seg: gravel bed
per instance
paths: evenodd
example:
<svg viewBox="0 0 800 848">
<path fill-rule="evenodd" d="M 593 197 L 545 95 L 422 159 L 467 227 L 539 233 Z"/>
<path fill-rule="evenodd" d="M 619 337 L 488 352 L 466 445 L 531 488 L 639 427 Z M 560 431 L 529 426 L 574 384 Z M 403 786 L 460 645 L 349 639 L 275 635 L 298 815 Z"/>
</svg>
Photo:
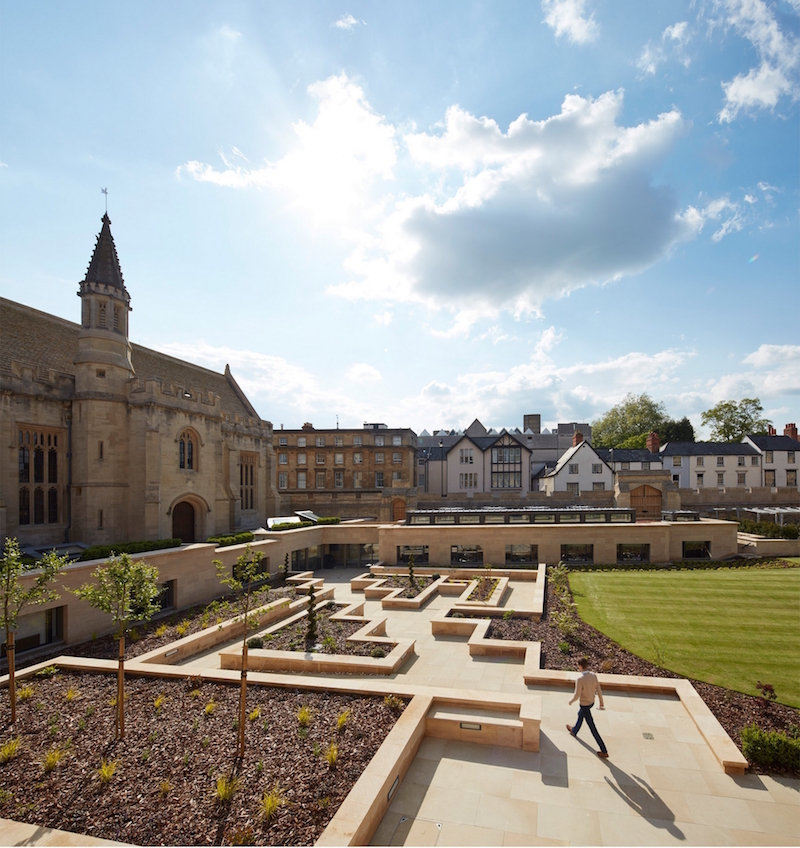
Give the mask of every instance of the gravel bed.
<svg viewBox="0 0 800 848">
<path fill-rule="evenodd" d="M 470 594 L 467 600 L 471 601 L 482 602 L 488 601 L 498 585 L 500 581 L 496 578 L 479 578 L 477 586 Z"/>
<path fill-rule="evenodd" d="M 317 638 L 313 648 L 315 652 L 323 654 L 341 654 L 359 656 L 371 656 L 373 651 L 380 650 L 388 654 L 393 647 L 384 643 L 372 642 L 358 642 L 348 641 L 349 637 L 364 626 L 364 622 L 331 621 L 329 616 L 347 607 L 342 604 L 331 604 L 317 611 Z M 265 650 L 306 651 L 307 617 L 297 621 L 263 637 Z"/>
<path fill-rule="evenodd" d="M 383 587 L 394 588 L 403 588 L 404 590 L 399 597 L 406 598 L 414 598 L 435 581 L 432 577 L 425 577 L 415 576 L 415 586 L 410 586 L 408 576 L 393 575 L 384 579 Z"/>
<path fill-rule="evenodd" d="M 310 845 L 316 841 L 398 718 L 379 698 L 286 690 L 250 684 L 248 691 L 247 749 L 243 762 L 234 762 L 239 688 L 205 682 L 198 689 L 186 680 L 129 679 L 126 683 L 126 739 L 114 743 L 114 708 L 109 705 L 116 692 L 115 675 L 61 672 L 51 678 L 34 678 L 32 696 L 18 703 L 16 733 L 11 734 L 8 695 L 0 699 L 0 745 L 15 737 L 21 741 L 19 754 L 0 767 L 0 817 L 138 845 L 212 845 L 217 844 Z M 215 796 L 217 778 L 235 775 L 241 782 L 230 803 L 220 803 Z M 269 822 L 260 811 L 261 798 L 277 786 L 285 802 Z M 102 759 L 117 765 L 113 776 L 105 786 L 96 774 Z M 46 753 L 57 748 L 64 756 L 48 774 L 43 767 Z M 311 709 L 311 723 L 305 732 L 299 725 L 298 711 L 303 705 Z M 333 739 L 339 748 L 336 763 L 331 767 L 324 756 Z M 337 718 L 346 710 L 352 711 L 341 732 L 337 728 Z M 163 705 L 157 709 L 154 700 L 163 695 Z"/>
</svg>

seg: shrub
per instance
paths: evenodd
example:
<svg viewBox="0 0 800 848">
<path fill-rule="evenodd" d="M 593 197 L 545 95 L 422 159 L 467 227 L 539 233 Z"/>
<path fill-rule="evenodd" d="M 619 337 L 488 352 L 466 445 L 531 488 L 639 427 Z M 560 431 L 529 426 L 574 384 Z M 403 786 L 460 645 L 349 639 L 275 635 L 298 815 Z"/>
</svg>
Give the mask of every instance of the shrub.
<svg viewBox="0 0 800 848">
<path fill-rule="evenodd" d="M 247 644 L 248 648 L 255 649 L 259 649 L 263 648 L 264 644 L 263 638 L 258 636 L 254 636 L 247 640 Z"/>
<path fill-rule="evenodd" d="M 155 710 L 158 713 L 161 709 L 166 699 L 166 695 L 162 693 L 155 697 L 153 702 Z"/>
<path fill-rule="evenodd" d="M 384 705 L 391 711 L 395 713 L 400 713 L 406 704 L 399 698 L 391 694 L 384 697 Z"/>
<path fill-rule="evenodd" d="M 746 520 L 739 520 L 739 532 L 748 533 L 772 539 L 797 539 L 800 532 L 800 527 L 796 524 L 786 524 L 782 526 L 773 522 Z"/>
<path fill-rule="evenodd" d="M 513 616 L 515 611 L 513 609 L 509 609 L 504 612 L 502 618 L 505 622 L 506 621 L 510 620 Z"/>
<path fill-rule="evenodd" d="M 164 780 L 160 782 L 159 789 L 160 795 L 163 799 L 168 795 L 172 788 L 169 780 Z"/>
<path fill-rule="evenodd" d="M 211 717 L 216 709 L 216 705 L 214 701 L 210 701 L 205 705 L 204 710 L 204 715 L 207 717 Z"/>
<path fill-rule="evenodd" d="M 264 820 L 268 823 L 276 816 L 279 809 L 286 804 L 286 800 L 280 788 L 276 785 L 269 793 L 265 793 L 260 802 L 260 810 Z"/>
<path fill-rule="evenodd" d="M 312 715 L 310 707 L 306 706 L 302 706 L 298 709 L 297 717 L 300 727 L 306 728 L 311 724 Z"/>
<path fill-rule="evenodd" d="M 215 796 L 216 801 L 221 804 L 225 804 L 230 803 L 234 795 L 239 789 L 241 785 L 241 778 L 234 776 L 227 776 L 223 775 L 217 779 L 216 783 Z"/>
<path fill-rule="evenodd" d="M 385 658 L 386 654 L 384 649 L 379 647 L 375 647 L 371 652 L 371 657 L 377 659 Z"/>
<path fill-rule="evenodd" d="M 205 540 L 209 543 L 214 543 L 218 547 L 222 547 L 240 544 L 251 543 L 254 539 L 254 535 L 250 532 L 237 533 L 239 534 L 211 536 Z"/>
<path fill-rule="evenodd" d="M 335 765 L 338 759 L 338 746 L 335 741 L 331 741 L 329 746 L 325 753 L 325 758 L 328 764 L 331 768 Z"/>
<path fill-rule="evenodd" d="M 569 654 L 571 650 L 571 645 L 567 642 L 563 641 L 558 644 L 559 651 L 563 654 Z"/>
<path fill-rule="evenodd" d="M 311 521 L 302 521 L 300 522 L 284 522 L 275 524 L 270 528 L 270 532 L 278 531 L 276 532 L 313 526 Z"/>
<path fill-rule="evenodd" d="M 743 753 L 748 760 L 766 767 L 776 767 L 795 771 L 800 770 L 800 739 L 792 738 L 785 733 L 773 731 L 763 731 L 754 724 L 742 729 L 741 733 Z"/>
<path fill-rule="evenodd" d="M 257 706 L 248 713 L 248 720 L 251 722 L 255 721 L 259 719 L 261 715 L 261 708 Z"/>
<path fill-rule="evenodd" d="M 9 762 L 13 759 L 20 753 L 22 746 L 21 739 L 17 737 L 8 740 L 0 746 L 0 764 L 4 764 Z"/>
<path fill-rule="evenodd" d="M 59 673 L 58 667 L 54 665 L 50 665 L 43 668 L 36 672 L 36 676 L 46 678 L 53 677 Z"/>
<path fill-rule="evenodd" d="M 17 698 L 21 701 L 25 701 L 33 697 L 34 693 L 34 689 L 31 685 L 26 685 L 17 690 Z"/>
<path fill-rule="evenodd" d="M 340 517 L 320 517 L 317 523 L 320 525 L 326 524 L 324 525 L 338 524 L 342 521 Z"/>
<path fill-rule="evenodd" d="M 351 709 L 348 708 L 338 715 L 337 720 L 337 729 L 340 733 L 344 730 L 346 725 L 350 718 L 352 713 Z"/>
<path fill-rule="evenodd" d="M 188 620 L 184 620 L 184 621 L 177 625 L 176 626 L 176 632 L 179 637 L 182 637 L 186 635 L 192 623 Z"/>
<path fill-rule="evenodd" d="M 43 769 L 45 773 L 49 773 L 57 767 L 63 758 L 65 753 L 63 749 L 59 746 L 55 746 L 46 753 L 43 763 Z"/>
<path fill-rule="evenodd" d="M 115 761 L 107 761 L 102 758 L 100 767 L 96 771 L 96 775 L 102 784 L 107 785 L 112 780 L 117 769 L 118 763 Z"/>
<path fill-rule="evenodd" d="M 80 698 L 80 694 L 78 690 L 74 687 L 70 686 L 64 696 L 66 701 L 70 702 L 79 698 Z"/>
<path fill-rule="evenodd" d="M 100 559 L 108 559 L 114 554 L 118 555 L 124 553 L 133 554 L 176 547 L 181 545 L 181 539 L 163 539 L 159 540 L 119 543 L 112 545 L 96 545 L 88 547 L 80 557 L 80 561 Z"/>
</svg>

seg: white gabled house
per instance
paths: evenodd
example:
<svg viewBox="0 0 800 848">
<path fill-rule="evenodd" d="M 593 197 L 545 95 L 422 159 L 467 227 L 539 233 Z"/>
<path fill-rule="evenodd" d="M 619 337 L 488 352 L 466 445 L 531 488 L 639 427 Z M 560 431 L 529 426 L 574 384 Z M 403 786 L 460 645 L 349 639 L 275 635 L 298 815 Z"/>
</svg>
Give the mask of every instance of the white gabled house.
<svg viewBox="0 0 800 848">
<path fill-rule="evenodd" d="M 573 446 L 564 453 L 552 470 L 543 475 L 541 490 L 551 494 L 555 492 L 568 492 L 577 496 L 584 492 L 614 491 L 614 472 L 611 467 L 583 437 L 581 433 L 576 433 Z"/>
<path fill-rule="evenodd" d="M 765 435 L 748 434 L 742 442 L 758 451 L 761 456 L 761 468 L 762 478 L 759 484 L 768 488 L 781 487 L 798 488 L 798 463 L 800 463 L 800 444 L 797 440 L 797 427 L 793 424 L 787 424 L 784 430 L 784 435 L 777 435 L 772 427 L 772 433 Z"/>
<path fill-rule="evenodd" d="M 761 454 L 750 444 L 740 443 L 692 442 L 668 442 L 660 448 L 664 469 L 670 472 L 673 482 L 680 488 L 728 488 L 757 487 L 761 485 Z"/>
</svg>

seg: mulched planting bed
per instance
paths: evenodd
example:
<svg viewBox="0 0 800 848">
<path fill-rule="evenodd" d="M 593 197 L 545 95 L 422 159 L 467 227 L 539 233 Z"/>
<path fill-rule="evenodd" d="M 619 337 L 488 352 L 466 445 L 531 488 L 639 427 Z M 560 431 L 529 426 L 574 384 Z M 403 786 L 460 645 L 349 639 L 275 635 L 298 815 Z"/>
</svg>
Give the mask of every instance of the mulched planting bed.
<svg viewBox="0 0 800 848">
<path fill-rule="evenodd" d="M 487 601 L 491 597 L 499 583 L 499 579 L 480 578 L 476 587 L 470 594 L 467 600 L 472 601 L 483 602 Z"/>
<path fill-rule="evenodd" d="M 588 656 L 592 670 L 616 674 L 676 678 L 681 676 L 630 653 L 597 630 L 581 621 L 575 634 L 567 640 L 548 619 L 547 613 L 559 603 L 552 587 L 548 584 L 545 612 L 540 621 L 512 618 L 506 620 L 494 618 L 487 634 L 488 638 L 541 642 L 542 667 L 547 669 L 576 671 L 578 658 Z M 698 693 L 741 751 L 741 729 L 753 723 L 768 731 L 788 731 L 793 726 L 800 726 L 800 712 L 790 707 L 700 681 L 690 680 Z M 751 770 L 761 773 L 769 771 L 751 763 Z M 783 773 L 798 777 L 800 772 L 779 772 L 770 769 L 770 773 Z"/>
<path fill-rule="evenodd" d="M 204 682 L 198 689 L 189 681 L 136 678 L 126 681 L 126 739 L 114 743 L 114 708 L 108 704 L 117 692 L 115 675 L 61 672 L 51 678 L 32 678 L 33 696 L 18 703 L 16 732 L 11 734 L 8 696 L 4 691 L 0 704 L 0 746 L 15 737 L 21 740 L 19 755 L 0 766 L 0 817 L 140 845 L 205 845 L 238 842 L 257 845 L 310 845 L 316 841 L 396 721 L 397 715 L 378 698 L 276 689 L 252 684 L 248 687 L 247 751 L 239 769 L 234 769 L 238 687 Z M 234 774 L 241 782 L 230 803 L 224 805 L 214 798 L 218 778 Z M 268 823 L 260 812 L 261 798 L 277 786 L 285 803 Z M 103 786 L 96 772 L 103 759 L 117 764 L 112 779 Z M 45 755 L 58 746 L 64 756 L 50 773 L 44 772 Z M 304 706 L 310 707 L 311 719 L 307 731 L 299 727 L 298 711 Z M 324 756 L 333 739 L 338 747 L 337 761 L 331 767 Z M 351 711 L 341 732 L 337 728 L 337 719 L 346 709 Z M 163 694 L 164 702 L 158 710 L 153 703 Z M 216 705 L 206 716 L 207 704 Z M 68 691 L 78 694 L 68 701 Z"/>
<path fill-rule="evenodd" d="M 361 656 L 371 656 L 374 651 L 383 651 L 385 656 L 394 647 L 385 643 L 348 641 L 349 637 L 364 626 L 365 622 L 331 621 L 329 616 L 345 608 L 344 604 L 330 604 L 324 608 L 317 611 L 317 637 L 313 647 L 315 653 L 328 654 L 339 654 Z M 306 651 L 307 617 L 303 618 L 272 633 L 264 636 L 264 650 Z"/>
<path fill-rule="evenodd" d="M 234 603 L 225 597 L 207 604 L 197 605 L 131 628 L 126 635 L 126 658 L 137 657 L 175 641 L 237 616 L 238 610 Z M 16 657 L 17 670 L 63 654 L 73 656 L 106 659 L 117 659 L 120 643 L 116 635 L 108 634 L 79 644 L 54 646 L 50 651 L 37 651 L 33 657 L 20 654 Z M 284 597 L 293 600 L 298 596 L 294 587 L 285 586 L 278 588 L 265 587 L 253 593 L 253 608 Z M 8 672 L 5 663 L 0 668 L 0 673 Z"/>
<path fill-rule="evenodd" d="M 430 577 L 415 577 L 415 587 L 410 586 L 409 578 L 407 576 L 393 575 L 384 579 L 382 586 L 394 589 L 399 588 L 405 589 L 399 596 L 403 598 L 413 598 L 418 595 L 432 583 L 434 582 L 434 578 Z"/>
</svg>

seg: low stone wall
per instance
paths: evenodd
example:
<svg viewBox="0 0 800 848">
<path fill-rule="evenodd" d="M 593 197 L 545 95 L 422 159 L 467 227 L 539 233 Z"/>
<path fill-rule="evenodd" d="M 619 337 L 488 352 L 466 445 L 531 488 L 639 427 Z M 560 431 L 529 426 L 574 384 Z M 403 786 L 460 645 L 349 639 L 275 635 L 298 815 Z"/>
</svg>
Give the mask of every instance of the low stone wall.
<svg viewBox="0 0 800 848">
<path fill-rule="evenodd" d="M 800 539 L 770 539 L 752 534 L 738 533 L 738 540 L 739 553 L 761 557 L 800 557 Z"/>
</svg>

